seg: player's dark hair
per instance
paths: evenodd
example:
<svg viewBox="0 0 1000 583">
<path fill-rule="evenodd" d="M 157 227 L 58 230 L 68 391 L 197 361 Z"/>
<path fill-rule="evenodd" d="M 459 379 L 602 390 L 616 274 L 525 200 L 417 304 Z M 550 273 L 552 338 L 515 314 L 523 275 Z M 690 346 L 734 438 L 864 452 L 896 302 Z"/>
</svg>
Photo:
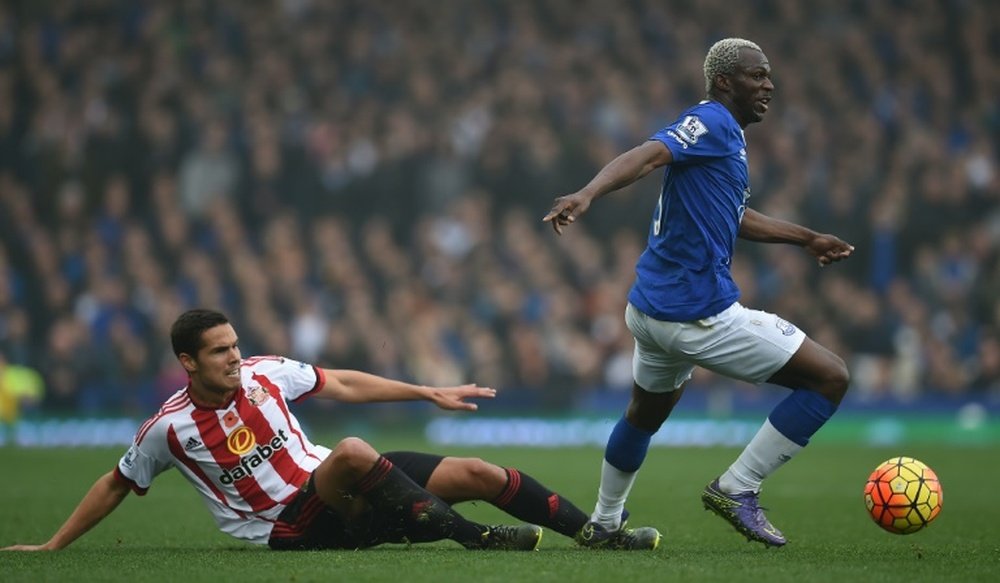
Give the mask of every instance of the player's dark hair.
<svg viewBox="0 0 1000 583">
<path fill-rule="evenodd" d="M 194 357 L 203 345 L 202 336 L 205 331 L 217 326 L 229 323 L 228 318 L 220 312 L 207 309 L 193 309 L 185 312 L 179 316 L 171 326 L 171 342 L 174 353 L 178 358 L 184 352 Z"/>
</svg>

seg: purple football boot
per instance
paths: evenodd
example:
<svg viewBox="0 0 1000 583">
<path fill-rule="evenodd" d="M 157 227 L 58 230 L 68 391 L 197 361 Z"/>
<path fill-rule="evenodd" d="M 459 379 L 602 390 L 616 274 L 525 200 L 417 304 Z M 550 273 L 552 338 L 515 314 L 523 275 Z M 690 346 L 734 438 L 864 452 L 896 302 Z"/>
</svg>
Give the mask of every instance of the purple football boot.
<svg viewBox="0 0 1000 583">
<path fill-rule="evenodd" d="M 781 532 L 770 523 L 758 503 L 758 494 L 753 492 L 747 492 L 736 494 L 725 494 L 719 487 L 719 482 L 718 478 L 705 488 L 702 494 L 702 500 L 706 509 L 710 510 L 727 521 L 739 532 L 747 537 L 748 541 L 757 541 L 769 546 L 779 547 L 785 545 L 787 541 Z"/>
</svg>

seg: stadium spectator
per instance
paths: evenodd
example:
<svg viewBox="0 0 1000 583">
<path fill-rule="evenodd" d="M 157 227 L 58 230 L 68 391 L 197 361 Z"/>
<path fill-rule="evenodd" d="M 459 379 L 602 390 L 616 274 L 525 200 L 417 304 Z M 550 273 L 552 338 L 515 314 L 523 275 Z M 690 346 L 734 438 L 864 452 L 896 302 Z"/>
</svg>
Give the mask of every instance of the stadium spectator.
<svg viewBox="0 0 1000 583">
<path fill-rule="evenodd" d="M 470 549 L 535 550 L 543 532 L 537 525 L 487 526 L 468 521 L 453 510 L 450 504 L 470 500 L 485 500 L 521 520 L 544 525 L 570 537 L 580 532 L 587 516 L 573 504 L 516 469 L 504 468 L 473 458 L 459 458 L 409 452 L 393 452 L 381 455 L 360 438 L 344 438 L 332 450 L 312 444 L 287 404 L 311 396 L 353 403 L 426 400 L 445 410 L 474 411 L 478 407 L 466 399 L 493 398 L 495 390 L 470 384 L 435 388 L 408 384 L 353 370 L 322 369 L 279 356 L 241 357 L 238 336 L 226 317 L 218 311 L 195 309 L 181 314 L 171 327 L 171 345 L 188 376 L 188 383 L 165 402 L 158 412 L 144 423 L 115 469 L 100 477 L 59 530 L 43 545 L 13 545 L 3 550 L 31 551 L 64 549 L 114 511 L 131 490 L 143 496 L 159 474 L 175 466 L 202 496 L 220 529 L 236 538 L 282 550 L 359 549 L 386 543 L 415 543 L 451 539 Z M 615 550 L 654 550 L 661 539 L 658 530 L 647 527 L 620 531 L 603 546 Z M 19 373 L 0 360 L 0 405 L 6 406 L 8 392 L 15 398 L 32 396 L 31 388 L 18 383 Z"/>
<path fill-rule="evenodd" d="M 219 119 L 213 119 L 202 131 L 199 147 L 188 154 L 182 162 L 179 171 L 180 199 L 184 210 L 192 217 L 202 217 L 217 199 L 232 197 L 239 175 L 239 170 L 236 158 L 228 151 L 227 144 L 228 137 L 225 125 Z"/>
<path fill-rule="evenodd" d="M 741 289 L 763 309 L 782 314 L 831 347 L 840 345 L 851 369 L 893 370 L 891 388 L 874 382 L 847 399 L 936 395 L 925 374 L 926 355 L 942 333 L 966 372 L 945 383 L 961 396 L 973 397 L 985 337 L 968 327 L 929 326 L 956 318 L 952 305 L 967 305 L 969 322 L 1000 328 L 1000 173 L 997 169 L 1000 122 L 995 92 L 1000 14 L 987 0 L 920 2 L 904 12 L 891 3 L 757 0 L 744 12 L 721 0 L 685 4 L 640 0 L 619 8 L 611 19 L 600 0 L 528 3 L 450 2 L 447 9 L 418 2 L 390 8 L 373 2 L 102 2 L 49 5 L 22 0 L 4 5 L 0 28 L 0 248 L 0 299 L 24 312 L 28 340 L 17 342 L 25 363 L 41 371 L 52 330 L 67 318 L 81 320 L 110 270 L 146 324 L 137 337 L 151 347 L 163 343 L 149 322 L 174 318 L 182 309 L 211 300 L 244 323 L 247 348 L 318 346 L 291 328 L 303 297 L 332 325 L 351 326 L 351 356 L 390 376 L 424 382 L 407 359 L 420 335 L 384 335 L 384 313 L 406 323 L 427 309 L 426 330 L 445 335 L 439 357 L 466 379 L 487 359 L 500 358 L 504 394 L 565 409 L 590 392 L 628 390 L 628 386 L 609 386 L 627 330 L 607 323 L 625 305 L 609 306 L 607 282 L 625 282 L 642 246 L 609 246 L 623 233 L 636 240 L 646 229 L 642 183 L 604 201 L 602 212 L 574 229 L 600 248 L 596 255 L 539 235 L 539 225 L 505 227 L 517 214 L 532 217 L 547 206 L 553 184 L 580 183 L 659 120 L 702 95 L 694 65 L 723 31 L 755 30 L 782 68 L 780 97 L 751 144 L 756 205 L 766 214 L 804 224 L 822 224 L 858 246 L 853 259 L 837 271 L 884 316 L 892 348 L 852 345 L 860 330 L 841 314 L 845 303 L 807 275 L 802 259 L 774 249 L 741 248 L 735 261 Z M 210 128 L 225 128 L 220 164 L 183 164 L 200 158 Z M 910 288 L 926 322 L 896 313 L 896 290 Z M 281 282 L 268 268 L 288 257 L 303 276 L 294 283 Z M 265 247 L 263 235 L 277 228 L 298 233 L 280 252 Z M 628 80 L 648 68 L 677 72 L 637 86 Z M 109 396 L 107 414 L 131 412 L 127 395 Z M 585 306 L 575 313 L 544 316 L 553 301 Z M 181 192 L 215 200 L 187 214 Z M 567 349 L 580 349 L 595 361 L 584 366 L 566 361 Z M 319 353 L 346 350 L 331 331 Z M 491 333 L 499 346 L 485 350 L 482 331 Z M 392 308 L 391 299 L 415 295 L 420 299 Z M 73 394 L 82 392 L 81 377 L 69 377 Z M 137 229 L 146 232 L 123 243 L 116 238 Z M 202 253 L 193 267 L 181 260 Z M 912 48 L 935 46 L 930 56 Z"/>
<path fill-rule="evenodd" d="M 23 413 L 27 410 L 34 410 L 42 400 L 45 388 L 42 376 L 39 372 L 26 366 L 15 364 L 8 361 L 4 353 L 0 350 L 0 423 L 11 424 L 16 423 Z"/>
<path fill-rule="evenodd" d="M 849 374 L 844 361 L 787 321 L 771 313 L 744 308 L 730 270 L 736 239 L 797 245 L 816 258 L 820 267 L 848 258 L 855 248 L 837 237 L 768 216 L 752 209 L 745 127 L 763 120 L 775 91 L 769 61 L 756 42 L 730 37 L 713 44 L 703 61 L 707 97 L 643 143 L 616 157 L 579 191 L 557 198 L 545 218 L 557 234 L 583 216 L 597 199 L 633 183 L 659 167 L 667 167 L 649 231 L 648 246 L 639 259 L 624 318 L 635 340 L 632 396 L 625 413 L 611 432 L 605 452 L 597 504 L 582 539 L 597 542 L 614 535 L 622 526 L 624 506 L 651 441 L 678 402 L 696 366 L 753 384 L 766 382 L 787 387 L 793 391 L 773 409 L 763 425 L 730 468 L 706 487 L 702 497 L 704 504 L 733 525 L 742 535 L 770 546 L 783 546 L 787 540 L 768 520 L 757 503 L 762 481 L 799 452 L 835 411 L 847 390 Z"/>
</svg>

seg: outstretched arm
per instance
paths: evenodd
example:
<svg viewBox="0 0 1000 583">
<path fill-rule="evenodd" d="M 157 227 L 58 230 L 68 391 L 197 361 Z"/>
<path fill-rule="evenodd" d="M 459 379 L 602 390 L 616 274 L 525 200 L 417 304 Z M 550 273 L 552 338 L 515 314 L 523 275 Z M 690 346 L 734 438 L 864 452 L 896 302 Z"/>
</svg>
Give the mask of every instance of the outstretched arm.
<svg viewBox="0 0 1000 583">
<path fill-rule="evenodd" d="M 652 170 L 671 163 L 673 159 L 670 150 L 659 140 L 650 140 L 618 156 L 610 162 L 582 189 L 574 193 L 559 197 L 555 200 L 552 208 L 542 221 L 550 221 L 556 233 L 561 235 L 563 226 L 569 225 L 586 212 L 592 202 L 601 196 L 629 185 L 649 174 Z"/>
<path fill-rule="evenodd" d="M 770 243 L 786 243 L 802 246 L 812 255 L 817 258 L 818 262 L 822 266 L 845 259 L 853 252 L 855 247 L 833 235 L 818 233 L 803 226 L 782 220 L 773 218 L 748 208 L 745 212 L 739 231 L 739 237 L 750 241 Z"/>
<path fill-rule="evenodd" d="M 16 545 L 8 547 L 1 550 L 22 551 L 57 550 L 64 548 L 95 526 L 115 509 L 127 495 L 129 491 L 128 485 L 115 477 L 113 470 L 99 478 L 84 497 L 70 516 L 48 542 L 40 545 Z"/>
<path fill-rule="evenodd" d="M 493 398 L 497 392 L 493 389 L 469 384 L 451 387 L 434 387 L 420 386 L 389 379 L 368 373 L 353 370 L 323 369 L 326 380 L 325 384 L 315 396 L 353 403 L 422 400 L 431 401 L 440 408 L 448 410 L 477 410 L 478 404 L 465 402 L 466 398 Z"/>
</svg>

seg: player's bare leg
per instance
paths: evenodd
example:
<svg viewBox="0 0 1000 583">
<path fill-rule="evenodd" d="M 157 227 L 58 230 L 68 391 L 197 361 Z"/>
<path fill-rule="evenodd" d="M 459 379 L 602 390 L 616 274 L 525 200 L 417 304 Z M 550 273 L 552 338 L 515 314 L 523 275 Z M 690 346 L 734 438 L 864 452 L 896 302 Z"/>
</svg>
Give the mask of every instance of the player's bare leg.
<svg viewBox="0 0 1000 583">
<path fill-rule="evenodd" d="M 784 366 L 767 381 L 792 389 L 806 389 L 820 394 L 835 405 L 839 404 L 849 388 L 850 375 L 846 365 L 842 359 L 822 345 L 807 337 L 800 348 Z"/>
<path fill-rule="evenodd" d="M 662 536 L 656 529 L 648 527 L 628 529 L 625 524 L 628 514 L 623 507 L 646 455 L 651 438 L 670 414 L 683 393 L 683 387 L 670 392 L 654 393 L 646 390 L 634 382 L 631 400 L 624 416 L 616 425 L 609 438 L 602 467 L 598 500 L 590 520 L 576 539 L 581 545 L 596 548 L 624 545 L 628 548 L 656 549 Z"/>
<path fill-rule="evenodd" d="M 541 484 L 531 476 L 513 468 L 504 468 L 477 458 L 446 457 L 442 459 L 429 478 L 425 488 L 450 503 L 471 500 L 485 500 L 515 517 L 530 523 L 545 526 L 571 537 L 578 537 L 588 521 L 587 515 L 569 501 Z M 600 547 L 621 550 L 653 549 L 659 541 L 659 533 L 652 529 L 620 529 L 610 534 Z"/>
<path fill-rule="evenodd" d="M 317 494 L 328 505 L 348 518 L 355 517 L 362 506 L 358 500 L 369 503 L 378 512 L 397 513 L 411 541 L 420 542 L 450 538 L 468 547 L 478 544 L 484 529 L 459 517 L 444 502 L 422 489 L 395 468 L 367 443 L 358 438 L 348 438 L 339 442 L 314 473 Z"/>
<path fill-rule="evenodd" d="M 541 530 L 532 526 L 533 540 L 505 541 L 488 527 L 466 520 L 440 498 L 420 487 L 364 441 L 356 438 L 347 438 L 338 443 L 331 454 L 316 470 L 313 477 L 318 496 L 330 507 L 348 519 L 356 516 L 363 508 L 356 499 L 361 498 L 378 511 L 398 516 L 406 538 L 412 542 L 425 542 L 450 538 L 468 548 L 495 548 L 529 550 L 536 549 Z"/>
<path fill-rule="evenodd" d="M 444 457 L 430 477 L 425 488 L 450 503 L 472 500 L 484 500 L 513 516 L 526 522 L 550 528 L 566 536 L 574 537 L 587 522 L 588 516 L 571 502 L 543 485 L 531 476 L 515 468 L 504 468 L 477 458 Z"/>
<path fill-rule="evenodd" d="M 683 387 L 671 392 L 655 393 L 646 390 L 634 383 L 630 402 L 623 418 L 614 428 L 607 444 L 602 470 L 598 500 L 591 520 L 612 531 L 619 527 L 626 500 L 646 455 L 651 438 L 667 419 L 683 393 Z"/>
<path fill-rule="evenodd" d="M 776 406 L 755 436 L 728 470 L 704 489 L 702 500 L 706 507 L 727 520 L 750 540 L 758 541 L 770 546 L 782 546 L 787 542 L 782 533 L 770 523 L 759 506 L 758 499 L 762 481 L 804 448 L 813 434 L 832 416 L 848 388 L 850 374 L 841 358 L 807 337 L 794 355 L 768 382 L 792 388 L 794 392 Z"/>
<path fill-rule="evenodd" d="M 331 454 L 315 470 L 313 476 L 317 494 L 324 503 L 345 518 L 352 518 L 358 515 L 367 505 L 364 499 L 353 495 L 354 488 L 363 477 L 369 473 L 381 455 L 361 439 L 347 438 L 338 443 Z"/>
<path fill-rule="evenodd" d="M 473 500 L 491 500 L 497 497 L 506 485 L 508 480 L 506 471 L 501 467 L 478 458 L 444 457 L 431 474 L 425 488 L 451 504 Z"/>
<path fill-rule="evenodd" d="M 672 412 L 684 392 L 684 386 L 673 391 L 661 393 L 655 393 L 645 390 L 638 385 L 634 383 L 631 399 L 626 411 L 625 417 L 634 426 L 647 432 L 656 433 Z"/>
</svg>

